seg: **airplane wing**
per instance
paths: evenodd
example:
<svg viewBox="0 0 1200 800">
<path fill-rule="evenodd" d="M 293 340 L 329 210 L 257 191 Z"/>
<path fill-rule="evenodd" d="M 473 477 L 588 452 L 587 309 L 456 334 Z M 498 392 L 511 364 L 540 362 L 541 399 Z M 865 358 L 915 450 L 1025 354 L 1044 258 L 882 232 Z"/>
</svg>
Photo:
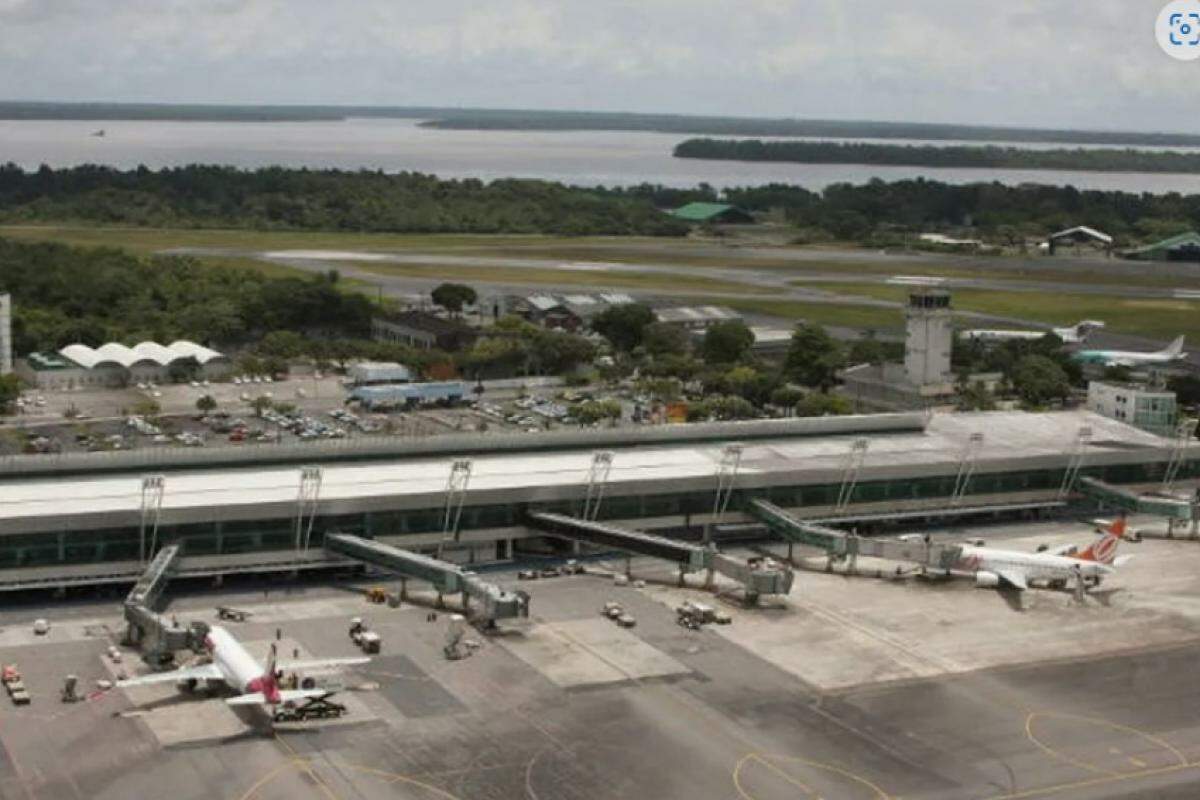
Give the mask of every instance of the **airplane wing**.
<svg viewBox="0 0 1200 800">
<path fill-rule="evenodd" d="M 1051 548 L 1040 552 L 1048 555 L 1067 556 L 1071 556 L 1078 552 L 1079 549 L 1077 545 L 1073 544 L 1066 544 Z"/>
<path fill-rule="evenodd" d="M 192 680 L 223 680 L 223 676 L 215 664 L 205 664 L 197 666 L 188 667 L 166 672 L 154 673 L 139 677 L 119 681 L 114 685 L 120 688 Z"/>
<path fill-rule="evenodd" d="M 310 671 L 328 668 L 351 666 L 369 663 L 371 659 L 367 657 L 338 657 L 340 658 L 317 659 L 290 661 L 280 661 L 276 663 L 276 670 L 293 671 Z"/>
<path fill-rule="evenodd" d="M 318 689 L 281 690 L 279 693 L 282 704 L 294 703 L 299 700 L 314 698 L 327 697 L 335 693 L 331 690 L 326 688 Z M 260 692 L 254 692 L 226 699 L 227 704 L 233 706 L 256 705 L 267 705 L 266 696 Z"/>
<path fill-rule="evenodd" d="M 1028 589 L 1028 585 L 1025 573 L 1012 569 L 1002 569 L 996 571 L 1001 579 L 1016 589 L 1023 591 Z"/>
<path fill-rule="evenodd" d="M 1132 368 L 1138 366 L 1134 360 L 1126 358 L 1114 358 L 1116 359 L 1111 359 L 1106 362 L 1108 366 L 1119 366 Z"/>
</svg>

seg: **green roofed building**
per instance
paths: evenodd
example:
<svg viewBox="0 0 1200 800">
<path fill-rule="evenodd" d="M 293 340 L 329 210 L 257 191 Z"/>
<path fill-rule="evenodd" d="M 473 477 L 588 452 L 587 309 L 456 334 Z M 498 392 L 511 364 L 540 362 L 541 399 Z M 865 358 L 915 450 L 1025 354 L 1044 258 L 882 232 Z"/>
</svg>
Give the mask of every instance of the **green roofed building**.
<svg viewBox="0 0 1200 800">
<path fill-rule="evenodd" d="M 747 212 L 734 206 L 727 204 L 700 202 L 692 202 L 672 211 L 668 212 L 671 216 L 684 221 L 697 224 L 710 223 L 738 224 L 754 222 L 752 216 Z"/>
<path fill-rule="evenodd" d="M 1152 244 L 1127 251 L 1122 255 L 1126 258 L 1135 260 L 1156 261 L 1175 261 L 1200 262 L 1200 234 L 1195 231 L 1188 231 Z"/>
</svg>

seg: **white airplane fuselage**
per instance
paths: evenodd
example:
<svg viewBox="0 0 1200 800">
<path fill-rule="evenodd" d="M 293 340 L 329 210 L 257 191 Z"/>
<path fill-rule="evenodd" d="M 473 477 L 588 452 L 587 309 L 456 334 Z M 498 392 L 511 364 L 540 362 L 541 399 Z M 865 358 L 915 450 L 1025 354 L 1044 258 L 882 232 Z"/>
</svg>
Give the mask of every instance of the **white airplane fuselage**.
<svg viewBox="0 0 1200 800">
<path fill-rule="evenodd" d="M 996 585 L 1001 582 L 1009 583 L 1003 574 L 1011 572 L 1023 574 L 1027 583 L 1072 580 L 1077 572 L 1092 583 L 1113 572 L 1112 568 L 1102 563 L 1047 553 L 1032 553 L 964 545 L 959 558 L 951 570 L 973 573 L 980 585 Z M 980 579 L 981 575 L 996 577 L 996 584 L 991 584 L 991 577 Z"/>
<path fill-rule="evenodd" d="M 963 331 L 962 335 L 968 339 L 985 342 L 1000 341 L 1037 341 L 1052 333 L 1059 337 L 1065 344 L 1078 344 L 1083 342 L 1092 331 L 1105 327 L 1103 322 L 1090 320 L 1081 322 L 1069 327 L 1053 328 L 1049 330 L 976 329 Z"/>
<path fill-rule="evenodd" d="M 220 671 L 227 686 L 240 693 L 262 692 L 270 701 L 276 690 L 274 676 L 269 674 L 269 669 L 252 656 L 236 638 L 221 626 L 212 626 L 205 638 L 204 643 L 212 658 L 213 665 Z"/>
</svg>

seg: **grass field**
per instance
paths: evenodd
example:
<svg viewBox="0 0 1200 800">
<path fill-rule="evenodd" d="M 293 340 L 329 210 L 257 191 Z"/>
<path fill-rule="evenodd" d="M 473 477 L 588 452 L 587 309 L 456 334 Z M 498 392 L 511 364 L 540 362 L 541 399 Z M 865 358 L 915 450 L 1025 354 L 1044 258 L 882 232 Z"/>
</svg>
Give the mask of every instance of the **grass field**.
<svg viewBox="0 0 1200 800">
<path fill-rule="evenodd" d="M 534 236 L 470 235 L 381 234 L 329 232 L 265 231 L 241 230 L 101 227 L 62 224 L 58 225 L 0 225 L 0 236 L 23 241 L 51 241 L 80 246 L 111 246 L 146 253 L 181 247 L 204 247 L 254 251 L 285 249 L 392 250 L 414 249 L 421 250 L 472 249 L 499 246 L 529 246 L 559 242 L 589 242 L 602 240 Z M 636 242 L 641 240 L 631 238 L 622 241 Z"/>
<path fill-rule="evenodd" d="M 1109 331 L 1167 340 L 1183 334 L 1193 341 L 1200 341 L 1200 302 L 1169 299 L 1119 298 L 1105 296 L 1053 293 L 1011 292 L 978 290 L 953 290 L 951 303 L 955 309 L 1030 320 L 1062 326 L 1086 319 L 1104 320 Z M 833 283 L 807 284 L 842 294 L 903 302 L 906 295 L 906 288 L 873 284 Z"/>
</svg>

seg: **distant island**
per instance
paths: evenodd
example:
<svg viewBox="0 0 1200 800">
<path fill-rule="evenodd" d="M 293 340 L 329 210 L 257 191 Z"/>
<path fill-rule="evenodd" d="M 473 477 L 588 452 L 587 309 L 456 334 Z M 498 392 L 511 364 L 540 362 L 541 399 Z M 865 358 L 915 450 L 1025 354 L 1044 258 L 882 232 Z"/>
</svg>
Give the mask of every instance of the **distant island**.
<svg viewBox="0 0 1200 800">
<path fill-rule="evenodd" d="M 461 108 L 426 106 L 254 105 L 124 103 L 74 103 L 22 101 L 0 101 L 0 120 L 144 120 L 266 122 L 339 121 L 352 118 L 414 119 L 427 128 L 465 130 L 551 131 L 606 131 L 655 132 L 691 136 L 806 137 L 813 138 L 950 140 L 1157 147 L 1200 146 L 1199 134 L 1027 128 L 933 123 L 713 116 L 609 112 Z"/>
<path fill-rule="evenodd" d="M 894 145 L 848 142 L 774 141 L 696 138 L 682 142 L 673 149 L 674 157 L 695 159 L 818 164 L 852 164 L 962 168 L 987 168 L 1162 173 L 1200 173 L 1200 153 L 1105 148 L 1039 149 L 993 146 Z"/>
</svg>

